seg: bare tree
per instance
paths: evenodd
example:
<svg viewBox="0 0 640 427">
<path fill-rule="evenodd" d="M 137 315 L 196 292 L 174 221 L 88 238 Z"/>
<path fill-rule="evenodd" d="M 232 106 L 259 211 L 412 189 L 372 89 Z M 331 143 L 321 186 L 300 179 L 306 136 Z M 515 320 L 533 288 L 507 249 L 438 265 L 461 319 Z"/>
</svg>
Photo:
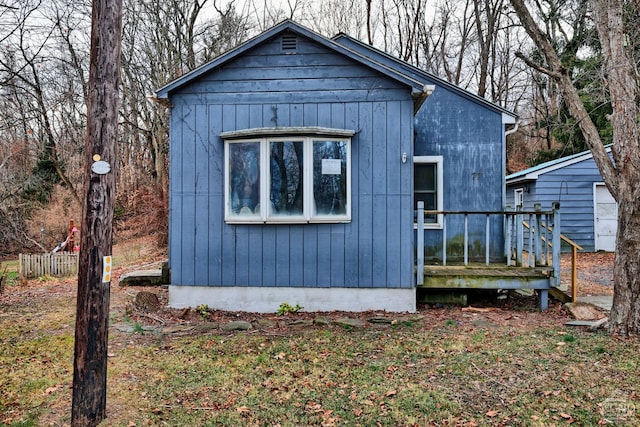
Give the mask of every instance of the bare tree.
<svg viewBox="0 0 640 427">
<path fill-rule="evenodd" d="M 524 27 L 543 56 L 545 64 L 541 65 L 529 60 L 529 64 L 555 80 L 569 109 L 583 134 L 606 185 L 618 204 L 618 225 L 614 271 L 614 296 L 609 331 L 623 335 L 640 335 L 640 218 L 640 159 L 640 134 L 638 98 L 639 94 L 638 68 L 633 59 L 633 45 L 629 39 L 627 31 L 631 32 L 632 28 L 625 26 L 625 11 L 638 5 L 622 0 L 592 0 L 591 4 L 605 62 L 603 70 L 613 109 L 610 119 L 613 128 L 612 161 L 606 152 L 597 128 L 592 121 L 573 83 L 568 70 L 559 57 L 549 35 L 541 30 L 529 12 L 523 0 L 510 0 Z"/>
<path fill-rule="evenodd" d="M 122 168 L 120 182 L 123 193 L 135 195 L 139 187 L 150 186 L 163 193 L 168 186 L 168 120 L 166 110 L 151 103 L 148 98 L 156 89 L 238 44 L 248 36 L 250 26 L 246 17 L 238 14 L 232 2 L 223 7 L 215 2 L 211 4 L 213 11 L 204 9 L 208 1 L 173 0 L 169 1 L 149 0 L 141 0 L 125 4 L 125 22 L 123 36 L 123 85 L 126 89 L 120 115 L 123 127 L 119 158 Z"/>
<path fill-rule="evenodd" d="M 4 168 L 2 187 L 8 191 L 0 197 L 0 233 L 7 239 L 3 248 L 19 249 L 21 245 L 36 247 L 32 238 L 28 238 L 28 221 L 33 211 L 47 202 L 53 190 L 63 185 L 65 193 L 74 198 L 73 205 L 79 205 L 77 190 L 80 180 L 78 170 L 85 117 L 85 97 L 83 69 L 84 47 L 83 31 L 88 27 L 83 22 L 88 18 L 82 2 L 63 0 L 39 1 L 28 0 L 14 3 L 15 7 L 4 9 L 0 12 L 0 39 L 0 95 L 0 152 L 9 153 L 0 160 Z"/>
<path fill-rule="evenodd" d="M 368 3 L 364 0 L 328 0 L 322 4 L 321 10 L 312 10 L 311 14 L 308 18 L 311 28 L 320 33 L 330 37 L 338 33 L 343 33 L 348 34 L 358 39 L 364 39 L 367 32 L 367 24 L 370 28 L 375 25 L 375 15 L 368 12 Z"/>
</svg>

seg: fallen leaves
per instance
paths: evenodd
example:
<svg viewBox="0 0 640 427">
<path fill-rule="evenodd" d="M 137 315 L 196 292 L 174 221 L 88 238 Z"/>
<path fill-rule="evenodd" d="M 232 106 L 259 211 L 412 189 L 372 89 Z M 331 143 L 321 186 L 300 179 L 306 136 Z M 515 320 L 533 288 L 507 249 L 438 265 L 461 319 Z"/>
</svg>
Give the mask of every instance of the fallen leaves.
<svg viewBox="0 0 640 427">
<path fill-rule="evenodd" d="M 44 395 L 50 395 L 63 388 L 64 386 L 61 384 L 53 386 L 47 388 L 44 393 L 46 394 Z"/>
<path fill-rule="evenodd" d="M 246 406 L 238 406 L 240 407 L 236 407 L 236 412 L 244 416 L 250 415 L 251 414 L 251 410 Z"/>
<path fill-rule="evenodd" d="M 485 413 L 486 416 L 491 418 L 495 417 L 499 415 L 499 411 L 495 410 L 490 410 Z"/>
</svg>

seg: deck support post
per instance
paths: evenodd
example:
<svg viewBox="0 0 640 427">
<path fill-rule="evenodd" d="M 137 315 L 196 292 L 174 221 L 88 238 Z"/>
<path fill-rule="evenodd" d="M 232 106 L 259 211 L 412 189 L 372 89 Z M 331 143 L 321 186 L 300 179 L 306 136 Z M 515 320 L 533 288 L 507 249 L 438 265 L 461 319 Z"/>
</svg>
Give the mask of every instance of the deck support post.
<svg viewBox="0 0 640 427">
<path fill-rule="evenodd" d="M 550 292 L 546 289 L 540 289 L 539 292 L 539 306 L 541 311 L 544 311 L 548 309 L 548 292 Z"/>
<path fill-rule="evenodd" d="M 424 201 L 417 201 L 417 213 L 416 248 L 417 258 L 416 281 L 417 285 L 423 284 L 424 280 Z"/>
</svg>

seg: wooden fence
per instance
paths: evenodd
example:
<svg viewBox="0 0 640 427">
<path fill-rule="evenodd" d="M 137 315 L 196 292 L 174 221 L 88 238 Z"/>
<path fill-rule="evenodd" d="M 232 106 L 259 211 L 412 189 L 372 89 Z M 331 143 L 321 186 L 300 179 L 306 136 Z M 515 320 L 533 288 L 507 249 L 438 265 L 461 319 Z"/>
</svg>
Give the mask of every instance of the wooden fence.
<svg viewBox="0 0 640 427">
<path fill-rule="evenodd" d="M 20 254 L 19 259 L 19 271 L 20 277 L 29 278 L 41 277 L 47 275 L 57 277 L 75 275 L 78 271 L 78 253 L 44 253 L 42 254 Z"/>
</svg>

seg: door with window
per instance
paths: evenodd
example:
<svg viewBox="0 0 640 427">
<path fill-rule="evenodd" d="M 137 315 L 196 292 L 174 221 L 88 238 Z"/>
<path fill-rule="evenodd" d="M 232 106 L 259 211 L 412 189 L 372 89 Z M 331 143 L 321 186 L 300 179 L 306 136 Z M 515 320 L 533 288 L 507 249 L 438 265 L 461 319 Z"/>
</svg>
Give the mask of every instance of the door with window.
<svg viewBox="0 0 640 427">
<path fill-rule="evenodd" d="M 521 188 L 514 190 L 514 202 L 515 208 L 516 210 L 521 209 L 523 209 L 524 201 L 524 190 Z"/>
</svg>

